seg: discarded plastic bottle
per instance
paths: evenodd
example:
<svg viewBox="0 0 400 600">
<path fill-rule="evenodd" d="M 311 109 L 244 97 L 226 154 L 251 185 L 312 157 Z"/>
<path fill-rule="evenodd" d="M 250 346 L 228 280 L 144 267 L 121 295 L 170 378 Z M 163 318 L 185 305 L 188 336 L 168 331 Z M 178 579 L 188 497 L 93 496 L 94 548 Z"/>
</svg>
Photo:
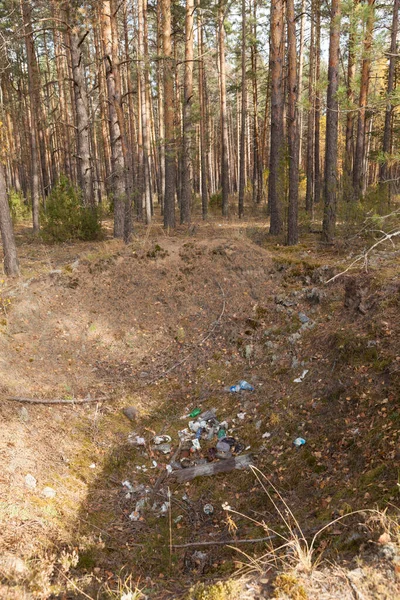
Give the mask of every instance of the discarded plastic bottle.
<svg viewBox="0 0 400 600">
<path fill-rule="evenodd" d="M 297 448 L 299 448 L 303 445 L 306 444 L 306 440 L 300 437 L 299 437 L 295 439 L 293 443 Z"/>
<path fill-rule="evenodd" d="M 214 510 L 214 509 L 213 505 L 209 504 L 205 504 L 203 508 L 203 512 L 207 515 L 209 515 L 213 514 Z"/>
<path fill-rule="evenodd" d="M 229 387 L 230 392 L 235 393 L 239 392 L 241 389 L 240 385 L 232 385 L 234 386 L 230 386 L 230 389 Z"/>
<path fill-rule="evenodd" d="M 227 437 L 226 436 L 226 430 L 223 428 L 219 429 L 217 436 L 219 440 L 220 439 Z"/>
<path fill-rule="evenodd" d="M 241 380 L 239 383 L 241 391 L 242 390 L 254 391 L 254 387 L 250 384 L 244 380 Z"/>
<path fill-rule="evenodd" d="M 189 415 L 192 419 L 193 418 L 197 416 L 201 413 L 201 409 L 200 408 L 196 408 L 191 412 L 190 411 Z"/>
<path fill-rule="evenodd" d="M 200 428 L 196 431 L 195 438 L 199 440 L 200 439 L 201 439 L 202 434 L 203 430 L 204 429 Z"/>
</svg>

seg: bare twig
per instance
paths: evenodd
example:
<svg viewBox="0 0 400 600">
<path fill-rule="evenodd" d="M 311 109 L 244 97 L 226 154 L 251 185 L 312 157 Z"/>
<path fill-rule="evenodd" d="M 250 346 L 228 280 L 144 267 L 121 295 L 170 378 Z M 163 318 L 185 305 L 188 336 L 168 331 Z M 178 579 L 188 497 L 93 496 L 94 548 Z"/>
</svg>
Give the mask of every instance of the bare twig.
<svg viewBox="0 0 400 600">
<path fill-rule="evenodd" d="M 392 238 L 400 235 L 400 230 L 397 230 L 389 234 L 384 232 L 380 232 L 384 235 L 367 250 L 362 254 L 357 257 L 346 269 L 329 279 L 325 283 L 327 284 L 335 280 L 343 275 L 353 268 L 357 264 L 363 261 L 364 267 L 367 268 L 368 264 L 368 259 L 369 255 L 374 249 L 385 241 L 390 241 L 393 245 Z"/>
<path fill-rule="evenodd" d="M 262 542 L 269 541 L 277 537 L 276 535 L 271 535 L 266 537 L 251 539 L 243 539 L 235 540 L 233 539 L 225 541 L 215 541 L 197 542 L 193 542 L 185 544 L 173 544 L 172 547 L 173 549 L 203 546 L 223 545 L 246 544 L 260 543 Z"/>
<path fill-rule="evenodd" d="M 7 400 L 21 403 L 40 404 L 80 404 L 96 402 L 100 402 L 109 399 L 104 397 L 102 398 L 92 398 L 89 396 L 82 399 L 45 399 L 35 398 L 13 397 L 6 397 Z"/>
</svg>

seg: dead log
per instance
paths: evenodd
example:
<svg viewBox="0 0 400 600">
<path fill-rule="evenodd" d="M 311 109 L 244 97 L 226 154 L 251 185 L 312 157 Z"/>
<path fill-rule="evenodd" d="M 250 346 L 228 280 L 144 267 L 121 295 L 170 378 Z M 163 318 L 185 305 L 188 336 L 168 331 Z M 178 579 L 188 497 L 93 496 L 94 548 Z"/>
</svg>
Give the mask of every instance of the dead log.
<svg viewBox="0 0 400 600">
<path fill-rule="evenodd" d="M 226 473 L 236 469 L 241 470 L 245 469 L 251 466 L 252 462 L 252 454 L 247 454 L 228 459 L 206 464 L 197 465 L 197 466 L 175 471 L 170 475 L 169 479 L 173 479 L 179 483 L 190 481 L 197 477 L 206 476 L 212 476 L 221 473 Z"/>
</svg>

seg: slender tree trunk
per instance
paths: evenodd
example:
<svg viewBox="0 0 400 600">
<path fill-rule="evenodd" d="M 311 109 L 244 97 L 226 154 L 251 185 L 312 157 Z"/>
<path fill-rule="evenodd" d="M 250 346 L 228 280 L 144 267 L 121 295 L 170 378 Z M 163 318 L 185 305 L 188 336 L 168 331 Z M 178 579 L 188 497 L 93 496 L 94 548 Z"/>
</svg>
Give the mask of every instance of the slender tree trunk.
<svg viewBox="0 0 400 600">
<path fill-rule="evenodd" d="M 321 199 L 321 172 L 320 165 L 320 129 L 321 107 L 320 71 L 321 61 L 321 11 L 319 7 L 317 7 L 315 16 L 316 20 L 315 61 L 315 109 L 314 138 L 314 203 L 319 203 Z"/>
<path fill-rule="evenodd" d="M 92 169 L 92 161 L 90 149 L 90 130 L 88 101 L 86 91 L 82 46 L 85 39 L 88 34 L 88 31 L 83 32 L 78 30 L 77 26 L 73 26 L 69 28 L 69 44 L 73 77 L 75 106 L 77 129 L 78 168 L 79 180 L 82 189 L 83 197 L 83 201 L 85 205 L 94 205 Z"/>
<path fill-rule="evenodd" d="M 111 151 L 112 183 L 114 206 L 114 237 L 119 238 L 124 238 L 125 226 L 125 204 L 127 200 L 125 182 L 125 165 L 123 152 L 121 131 L 116 108 L 116 99 L 117 95 L 116 90 L 115 77 L 117 66 L 113 61 L 112 34 L 111 20 L 116 16 L 111 12 L 110 0 L 103 0 L 102 9 L 102 29 L 104 58 L 108 98 L 109 127 L 110 131 Z"/>
<path fill-rule="evenodd" d="M 299 152 L 297 105 L 297 82 L 298 84 L 297 69 L 296 30 L 294 4 L 294 0 L 286 0 L 287 22 L 288 52 L 288 138 L 289 164 L 289 194 L 288 217 L 288 245 L 294 245 L 298 243 L 298 200 L 299 178 L 299 169 L 298 150 Z"/>
<path fill-rule="evenodd" d="M 7 276 L 15 277 L 19 275 L 19 268 L 12 222 L 8 201 L 4 169 L 3 165 L 0 161 L 0 226 L 4 258 L 4 271 Z"/>
<path fill-rule="evenodd" d="M 355 25 L 350 17 L 350 30 L 348 44 L 347 86 L 347 94 L 348 110 L 346 118 L 345 148 L 344 169 L 344 176 L 343 189 L 345 201 L 354 198 L 352 187 L 354 152 L 354 125 L 355 113 L 352 109 L 354 105 L 355 96 L 354 91 L 354 81 L 356 72 L 355 53 L 355 33 L 354 29 Z M 354 0 L 354 8 L 357 5 L 359 0 Z"/>
<path fill-rule="evenodd" d="M 240 162 L 239 185 L 238 210 L 239 219 L 244 216 L 244 198 L 245 190 L 246 158 L 245 153 L 246 131 L 246 122 L 247 106 L 245 90 L 247 85 L 246 70 L 246 1 L 242 0 L 242 36 L 241 59 L 241 83 L 242 91 L 241 114 L 240 148 Z"/>
<path fill-rule="evenodd" d="M 206 135 L 207 117 L 205 103 L 204 78 L 204 50 L 203 35 L 202 14 L 202 10 L 200 6 L 200 0 L 198 0 L 197 9 L 198 43 L 199 54 L 198 71 L 198 79 L 200 110 L 200 151 L 201 173 L 202 219 L 204 220 L 207 218 L 208 210 L 208 170 L 209 170 L 207 158 L 207 142 Z"/>
<path fill-rule="evenodd" d="M 192 193 L 192 144 L 193 132 L 191 108 L 193 96 L 193 43 L 194 39 L 193 32 L 193 24 L 194 0 L 186 0 L 185 35 L 185 60 L 184 83 L 183 118 L 183 172 L 181 208 L 180 219 L 181 223 L 189 223 L 191 215 Z"/>
<path fill-rule="evenodd" d="M 328 79 L 327 102 L 327 117 L 326 136 L 325 159 L 325 187 L 324 210 L 322 237 L 323 241 L 331 243 L 334 237 L 336 221 L 336 209 L 338 180 L 337 167 L 338 143 L 338 100 L 337 95 L 338 89 L 339 59 L 340 25 L 340 0 L 332 0 L 331 5 L 330 37 L 329 50 Z"/>
<path fill-rule="evenodd" d="M 163 214 L 164 208 L 165 184 L 165 145 L 164 122 L 164 111 L 163 76 L 162 63 L 161 59 L 163 50 L 162 45 L 162 25 L 161 2 L 157 2 L 157 53 L 158 55 L 157 68 L 158 114 L 158 136 L 159 158 L 159 175 L 160 179 L 159 188 L 159 203 L 161 207 L 161 214 Z"/>
<path fill-rule="evenodd" d="M 366 31 L 363 47 L 363 54 L 360 89 L 358 117 L 357 132 L 353 175 L 354 197 L 357 200 L 362 197 L 363 189 L 363 183 L 365 175 L 364 170 L 364 166 L 366 139 L 366 109 L 367 108 L 371 61 L 371 51 L 373 35 L 373 30 L 375 18 L 375 0 L 368 0 L 369 11 L 367 16 Z"/>
<path fill-rule="evenodd" d="M 300 29 L 299 52 L 298 86 L 298 96 L 300 105 L 298 111 L 298 117 L 299 125 L 298 123 L 299 139 L 299 163 L 300 167 L 302 166 L 303 138 L 302 140 L 303 132 L 303 109 L 302 104 L 303 84 L 304 51 L 304 37 L 306 17 L 306 13 L 305 6 L 306 0 L 301 0 L 301 8 Z"/>
<path fill-rule="evenodd" d="M 28 78 L 28 82 L 30 105 L 30 133 L 31 155 L 31 185 L 32 203 L 33 233 L 39 233 L 39 212 L 40 208 L 39 203 L 40 188 L 39 169 L 39 158 L 37 113 L 36 112 L 37 108 L 35 98 L 37 97 L 36 88 L 38 82 L 35 70 L 36 63 L 31 15 L 31 5 L 25 0 L 21 0 L 21 12 L 23 20 L 25 44 L 27 56 Z"/>
<path fill-rule="evenodd" d="M 225 51 L 225 31 L 224 27 L 225 9 L 225 4 L 224 0 L 220 0 L 219 4 L 218 23 L 219 64 L 220 82 L 221 123 L 221 176 L 222 198 L 222 216 L 228 217 L 229 205 L 229 150 L 227 105 L 226 94 L 226 74 Z"/>
<path fill-rule="evenodd" d="M 176 155 L 175 148 L 174 115 L 174 80 L 172 64 L 171 29 L 171 0 L 161 0 L 163 21 L 163 43 L 164 65 L 164 113 L 165 135 L 165 188 L 164 211 L 164 228 L 175 228 L 175 165 Z"/>
<path fill-rule="evenodd" d="M 284 5 L 283 0 L 271 0 L 270 60 L 271 82 L 271 118 L 270 165 L 268 195 L 268 201 L 270 213 L 270 234 L 275 235 L 280 234 L 282 230 L 282 202 L 284 195 L 284 159 L 285 149 L 284 145 L 283 100 L 283 74 L 284 52 Z"/>
<path fill-rule="evenodd" d="M 308 213 L 312 212 L 314 200 L 314 152 L 315 98 L 315 69 L 314 65 L 315 47 L 315 16 L 316 0 L 313 0 L 311 4 L 310 40 L 309 55 L 309 69 L 308 92 L 308 100 L 309 104 L 308 115 L 307 140 L 307 172 L 306 199 L 305 206 Z"/>
<path fill-rule="evenodd" d="M 388 178 L 389 173 L 388 160 L 391 147 L 391 128 L 392 116 L 394 107 L 392 99 L 394 88 L 396 64 L 398 62 L 397 45 L 397 39 L 399 28 L 399 10 L 400 0 L 394 0 L 390 50 L 388 75 L 387 92 L 384 130 L 382 150 L 384 155 L 384 161 L 381 163 L 379 177 L 381 183 L 384 183 Z"/>
<path fill-rule="evenodd" d="M 150 142 L 147 101 L 145 72 L 147 68 L 147 58 L 145 55 L 145 19 L 144 0 L 138 0 L 138 65 L 140 81 L 141 105 L 141 118 L 142 128 L 143 150 L 143 183 L 145 215 L 147 225 L 151 222 L 151 200 L 150 177 Z"/>
</svg>

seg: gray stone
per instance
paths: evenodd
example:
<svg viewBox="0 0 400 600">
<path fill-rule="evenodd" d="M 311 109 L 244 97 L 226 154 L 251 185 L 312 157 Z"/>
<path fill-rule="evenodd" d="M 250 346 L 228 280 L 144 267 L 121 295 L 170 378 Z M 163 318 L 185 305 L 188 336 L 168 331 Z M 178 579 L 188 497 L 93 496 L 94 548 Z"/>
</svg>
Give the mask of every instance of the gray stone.
<svg viewBox="0 0 400 600">
<path fill-rule="evenodd" d="M 125 416 L 131 421 L 135 421 L 137 418 L 138 413 L 136 408 L 134 406 L 130 406 L 128 407 L 124 407 L 122 411 Z"/>
</svg>

